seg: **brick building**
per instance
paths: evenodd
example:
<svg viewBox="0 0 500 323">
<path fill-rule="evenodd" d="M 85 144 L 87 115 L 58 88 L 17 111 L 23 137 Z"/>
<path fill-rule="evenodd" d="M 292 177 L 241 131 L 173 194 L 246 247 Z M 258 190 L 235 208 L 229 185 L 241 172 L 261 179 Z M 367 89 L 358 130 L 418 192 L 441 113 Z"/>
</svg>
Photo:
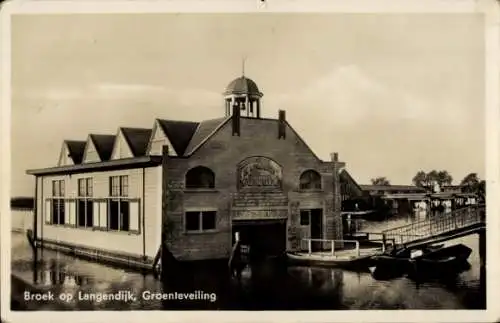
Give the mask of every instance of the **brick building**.
<svg viewBox="0 0 500 323">
<path fill-rule="evenodd" d="M 228 258 L 237 232 L 243 242 L 264 253 L 275 254 L 300 248 L 302 238 L 342 239 L 341 202 L 339 175 L 343 165 L 334 152 L 329 161 L 321 161 L 287 121 L 285 111 L 279 111 L 278 119 L 261 118 L 261 99 L 263 95 L 251 79 L 243 76 L 231 82 L 224 93 L 222 104 L 226 114 L 220 118 L 198 122 L 177 121 L 156 119 L 151 129 L 131 128 L 119 128 L 114 135 L 90 134 L 86 141 L 64 141 L 57 166 L 27 171 L 36 178 L 35 234 L 38 241 L 46 246 L 95 255 L 102 258 L 134 262 L 150 265 L 157 252 L 163 237 L 174 256 L 181 260 L 195 260 Z"/>
</svg>

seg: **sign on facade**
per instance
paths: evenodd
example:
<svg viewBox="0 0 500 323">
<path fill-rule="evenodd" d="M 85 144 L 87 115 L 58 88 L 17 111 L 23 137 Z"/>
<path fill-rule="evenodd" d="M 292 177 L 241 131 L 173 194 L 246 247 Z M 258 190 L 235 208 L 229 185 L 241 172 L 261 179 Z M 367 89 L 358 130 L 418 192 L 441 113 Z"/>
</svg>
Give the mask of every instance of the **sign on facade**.
<svg viewBox="0 0 500 323">
<path fill-rule="evenodd" d="M 275 209 L 270 209 L 268 210 L 248 210 L 234 211 L 233 218 L 235 220 L 255 220 L 276 219 L 287 219 L 287 210 Z"/>
<path fill-rule="evenodd" d="M 238 168 L 239 188 L 281 188 L 282 174 L 281 166 L 269 158 L 263 157 L 249 157 L 239 164 Z"/>
</svg>

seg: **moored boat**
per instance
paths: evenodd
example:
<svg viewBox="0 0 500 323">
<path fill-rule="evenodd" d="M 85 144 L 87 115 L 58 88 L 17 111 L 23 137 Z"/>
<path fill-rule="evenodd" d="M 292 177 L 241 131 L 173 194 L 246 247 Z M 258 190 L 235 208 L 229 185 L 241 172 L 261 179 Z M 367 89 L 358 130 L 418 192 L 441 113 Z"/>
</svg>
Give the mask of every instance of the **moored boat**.
<svg viewBox="0 0 500 323">
<path fill-rule="evenodd" d="M 459 244 L 440 249 L 411 259 L 411 265 L 409 269 L 409 275 L 414 276 L 438 276 L 457 273 L 467 268 L 467 261 L 472 251 L 472 249 L 462 244 Z"/>
<path fill-rule="evenodd" d="M 406 274 L 413 277 L 419 276 L 438 275 L 453 273 L 461 271 L 472 251 L 470 248 L 462 244 L 459 244 L 448 247 L 443 247 L 443 245 L 433 246 L 421 249 L 406 249 L 392 255 L 383 255 L 372 258 L 376 264 L 369 269 L 375 279 L 388 279 L 400 277 Z"/>
<path fill-rule="evenodd" d="M 367 269 L 372 263 L 372 257 L 381 252 L 373 251 L 373 252 L 361 255 L 346 254 L 336 255 L 317 253 L 293 252 L 287 252 L 287 259 L 289 264 L 302 265 L 337 267 L 352 269 Z"/>
<path fill-rule="evenodd" d="M 388 254 L 379 255 L 372 258 L 373 265 L 368 268 L 375 279 L 384 280 L 400 277 L 404 275 L 413 268 L 413 265 L 411 259 L 415 257 L 419 257 L 433 252 L 442 248 L 445 245 L 441 244 L 439 245 L 432 245 L 424 248 L 412 249 L 403 249 L 398 251 L 394 251 Z"/>
<path fill-rule="evenodd" d="M 403 276 L 406 272 L 410 264 L 407 258 L 400 258 L 392 256 L 384 255 L 373 257 L 373 266 L 370 266 L 369 269 L 373 277 L 378 280 L 384 280 L 391 279 Z"/>
</svg>

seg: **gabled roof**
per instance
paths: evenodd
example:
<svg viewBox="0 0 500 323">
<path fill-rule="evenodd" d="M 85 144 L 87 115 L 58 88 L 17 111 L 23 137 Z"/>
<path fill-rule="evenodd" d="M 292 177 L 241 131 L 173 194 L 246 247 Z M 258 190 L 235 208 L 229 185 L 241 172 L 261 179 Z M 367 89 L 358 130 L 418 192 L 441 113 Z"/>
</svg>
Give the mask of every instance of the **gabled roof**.
<svg viewBox="0 0 500 323">
<path fill-rule="evenodd" d="M 182 156 L 185 152 L 189 151 L 188 148 L 193 140 L 198 127 L 199 127 L 200 123 L 196 122 L 181 121 L 177 121 L 161 119 L 157 119 L 157 120 L 163 131 L 169 140 L 178 156 Z"/>
<path fill-rule="evenodd" d="M 67 147 L 69 155 L 69 157 L 73 160 L 74 164 L 79 164 L 82 162 L 83 156 L 85 149 L 86 141 L 85 141 L 64 140 L 66 141 L 64 141 Z"/>
<path fill-rule="evenodd" d="M 90 134 L 89 136 L 93 142 L 101 161 L 107 161 L 110 159 L 112 152 L 116 136 L 114 135 L 113 135 Z"/>
<path fill-rule="evenodd" d="M 340 173 L 339 175 L 340 177 L 345 179 L 348 183 L 353 184 L 354 184 L 357 189 L 359 189 L 360 192 L 364 191 L 363 190 L 360 185 L 356 182 L 350 174 L 350 173 L 343 169 Z"/>
<path fill-rule="evenodd" d="M 221 129 L 223 125 L 231 119 L 231 117 L 225 117 L 223 118 L 213 119 L 200 122 L 188 146 L 185 151 L 185 156 L 188 156 L 192 154 L 207 141 Z M 322 161 L 307 144 L 303 139 L 285 119 L 285 123 L 292 132 L 300 142 L 302 142 L 305 146 L 318 161 Z M 277 119 L 269 119 L 261 118 L 257 119 L 248 117 L 241 117 L 241 119 L 245 119 L 256 120 L 262 121 L 271 122 L 277 125 L 280 121 Z"/>
<path fill-rule="evenodd" d="M 185 154 L 188 155 L 192 154 L 196 148 L 211 137 L 226 121 L 230 119 L 230 117 L 225 117 L 223 118 L 219 118 L 215 119 L 207 120 L 200 122 L 189 143 L 185 151 Z"/>
<path fill-rule="evenodd" d="M 134 157 L 144 156 L 146 152 L 150 137 L 151 137 L 152 129 L 138 128 L 129 128 L 121 127 L 120 130 L 128 144 Z"/>
</svg>

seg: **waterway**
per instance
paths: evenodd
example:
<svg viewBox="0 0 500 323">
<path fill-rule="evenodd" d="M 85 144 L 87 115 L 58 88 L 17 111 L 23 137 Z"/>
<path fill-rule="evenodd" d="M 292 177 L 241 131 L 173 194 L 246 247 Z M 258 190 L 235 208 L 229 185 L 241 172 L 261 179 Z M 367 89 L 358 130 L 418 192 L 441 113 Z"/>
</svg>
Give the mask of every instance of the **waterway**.
<svg viewBox="0 0 500 323">
<path fill-rule="evenodd" d="M 12 275 L 44 292 L 50 291 L 55 295 L 56 301 L 12 301 L 12 310 L 149 310 L 172 309 L 281 310 L 302 310 L 325 309 L 335 310 L 388 309 L 484 309 L 486 305 L 485 286 L 485 269 L 481 270 L 478 253 L 479 241 L 477 236 L 473 235 L 447 242 L 448 245 L 462 243 L 474 249 L 469 259 L 470 269 L 448 279 L 417 282 L 405 277 L 387 281 L 377 281 L 367 272 L 357 272 L 328 268 L 302 267 L 272 268 L 264 267 L 253 273 L 247 267 L 240 282 L 229 278 L 225 266 L 195 266 L 183 276 L 164 284 L 151 275 L 112 267 L 79 259 L 48 250 L 37 253 L 37 261 L 23 234 L 12 233 Z M 129 292 L 133 299 L 121 300 L 78 299 L 91 295 L 108 295 Z M 373 223 L 371 227 L 380 229 L 407 222 L 408 218 L 401 218 L 383 223 Z M 150 299 L 148 294 L 171 293 L 166 299 Z M 71 295 L 72 300 L 57 301 L 59 295 Z M 19 290 L 13 299 L 22 299 L 23 290 Z"/>
</svg>

